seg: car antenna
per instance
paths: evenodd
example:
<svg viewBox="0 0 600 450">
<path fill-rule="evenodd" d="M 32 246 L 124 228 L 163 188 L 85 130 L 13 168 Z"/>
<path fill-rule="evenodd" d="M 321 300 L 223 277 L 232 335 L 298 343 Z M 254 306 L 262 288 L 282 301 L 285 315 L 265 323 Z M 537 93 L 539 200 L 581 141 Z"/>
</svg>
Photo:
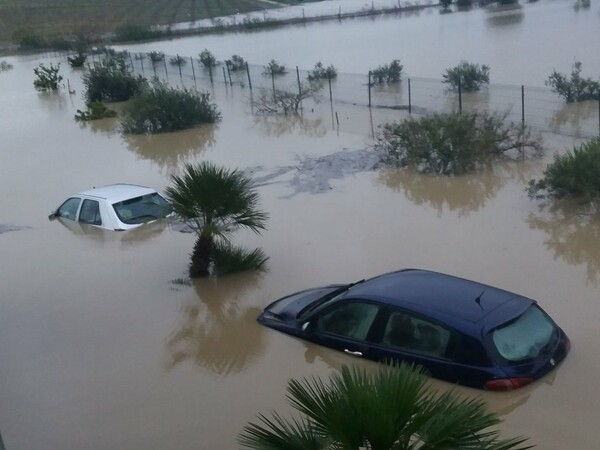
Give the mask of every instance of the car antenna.
<svg viewBox="0 0 600 450">
<path fill-rule="evenodd" d="M 481 299 L 485 291 L 482 291 L 480 295 L 475 299 L 475 301 L 479 306 L 481 309 L 482 311 L 483 309 L 483 308 L 481 304 Z"/>
</svg>

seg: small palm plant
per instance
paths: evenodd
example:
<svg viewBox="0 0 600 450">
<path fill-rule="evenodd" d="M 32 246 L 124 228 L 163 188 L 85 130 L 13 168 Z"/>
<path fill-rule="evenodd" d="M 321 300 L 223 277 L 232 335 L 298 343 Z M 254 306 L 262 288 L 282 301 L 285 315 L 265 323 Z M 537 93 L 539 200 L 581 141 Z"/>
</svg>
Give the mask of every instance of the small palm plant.
<svg viewBox="0 0 600 450">
<path fill-rule="evenodd" d="M 305 416 L 300 419 L 286 420 L 277 414 L 271 418 L 261 415 L 259 424 L 249 423 L 238 438 L 242 447 L 260 450 L 328 450 L 339 449 L 384 450 L 504 450 L 515 449 L 524 450 L 532 447 L 522 445 L 526 438 L 500 439 L 498 431 L 489 429 L 500 421 L 493 413 L 486 412 L 483 401 L 476 399 L 462 399 L 451 392 L 440 394 L 433 392 L 422 370 L 406 365 L 384 367 L 372 375 L 363 369 L 343 367 L 340 373 L 332 374 L 329 386 L 317 378 L 290 381 L 288 385 L 288 397 L 292 406 Z"/>
<path fill-rule="evenodd" d="M 236 228 L 245 227 L 257 233 L 264 229 L 268 214 L 258 209 L 259 195 L 252 187 L 252 181 L 238 170 L 228 170 L 207 162 L 203 162 L 197 165 L 186 164 L 182 176 L 171 176 L 173 185 L 166 188 L 165 192 L 171 203 L 174 211 L 179 217 L 194 229 L 198 236 L 192 252 L 189 273 L 192 278 L 262 267 L 268 259 L 260 249 L 249 251 L 231 245 L 229 237 Z"/>
</svg>

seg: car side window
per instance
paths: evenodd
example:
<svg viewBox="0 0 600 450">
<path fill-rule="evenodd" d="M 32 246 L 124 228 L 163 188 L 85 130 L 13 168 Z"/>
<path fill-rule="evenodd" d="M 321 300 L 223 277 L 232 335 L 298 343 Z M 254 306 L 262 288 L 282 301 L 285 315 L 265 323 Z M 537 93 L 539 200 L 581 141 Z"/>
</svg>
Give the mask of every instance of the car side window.
<svg viewBox="0 0 600 450">
<path fill-rule="evenodd" d="M 316 321 L 315 331 L 335 334 L 360 340 L 366 340 L 367 336 L 379 309 L 376 305 L 368 303 L 353 302 L 339 305 L 319 317 Z"/>
<path fill-rule="evenodd" d="M 99 206 L 99 202 L 93 200 L 85 199 L 82 204 L 79 219 L 80 222 L 90 224 L 97 225 L 101 225 L 102 223 Z"/>
<path fill-rule="evenodd" d="M 61 205 L 57 211 L 56 216 L 72 220 L 75 220 L 77 211 L 80 203 L 82 199 L 75 197 L 68 199 Z"/>
<path fill-rule="evenodd" d="M 390 314 L 387 322 L 382 339 L 382 344 L 398 349 L 429 356 L 440 357 L 445 357 L 452 332 L 441 325 L 402 311 L 395 311 Z"/>
</svg>

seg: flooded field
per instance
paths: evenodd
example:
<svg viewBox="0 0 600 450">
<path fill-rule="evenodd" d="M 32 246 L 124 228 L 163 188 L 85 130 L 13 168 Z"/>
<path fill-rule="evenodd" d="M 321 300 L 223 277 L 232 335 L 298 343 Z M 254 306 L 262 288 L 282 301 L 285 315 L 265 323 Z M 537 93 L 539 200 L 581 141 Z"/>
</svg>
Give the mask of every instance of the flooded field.
<svg viewBox="0 0 600 450">
<path fill-rule="evenodd" d="M 501 426 L 504 436 L 525 435 L 542 450 L 595 449 L 600 394 L 593 386 L 600 368 L 597 352 L 600 315 L 600 218 L 582 213 L 573 202 L 554 205 L 528 199 L 525 190 L 528 179 L 539 176 L 552 155 L 577 143 L 566 136 L 544 135 L 546 152 L 542 160 L 499 163 L 485 173 L 453 178 L 420 176 L 409 172 L 385 169 L 370 170 L 367 149 L 378 124 L 399 116 L 392 111 L 336 106 L 343 126 L 334 127 L 328 105 L 294 119 L 253 117 L 246 90 L 215 85 L 211 92 L 223 115 L 223 122 L 213 126 L 162 136 L 122 137 L 114 119 L 87 124 L 77 123 L 72 116 L 83 107 L 81 75 L 61 65 L 75 93 L 42 94 L 33 90 L 33 69 L 42 61 L 37 57 L 10 57 L 14 69 L 0 74 L 0 189 L 4 194 L 0 207 L 0 428 L 7 450 L 154 449 L 233 449 L 242 426 L 262 412 L 290 412 L 285 400 L 285 385 L 290 377 L 325 376 L 347 363 L 371 364 L 296 340 L 257 325 L 254 318 L 267 303 L 294 290 L 335 282 L 348 282 L 405 267 L 433 269 L 481 281 L 535 298 L 571 337 L 572 351 L 560 367 L 544 379 L 518 392 L 493 394 L 460 388 L 462 394 L 481 396 L 506 420 Z M 235 242 L 263 248 L 270 257 L 269 270 L 189 283 L 184 280 L 194 236 L 168 226 L 152 226 L 124 234 L 47 221 L 47 214 L 71 193 L 112 182 L 132 182 L 163 189 L 184 163 L 206 160 L 251 171 L 258 181 L 263 208 L 271 214 L 263 237 L 241 233 Z M 434 382 L 442 390 L 451 386 Z"/>
</svg>

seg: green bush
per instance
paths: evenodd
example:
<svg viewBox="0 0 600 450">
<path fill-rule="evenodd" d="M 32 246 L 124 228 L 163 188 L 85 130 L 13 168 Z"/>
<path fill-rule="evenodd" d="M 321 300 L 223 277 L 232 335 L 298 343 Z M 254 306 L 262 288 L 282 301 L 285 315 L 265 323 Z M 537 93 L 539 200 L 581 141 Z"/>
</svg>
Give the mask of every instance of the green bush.
<svg viewBox="0 0 600 450">
<path fill-rule="evenodd" d="M 221 242 L 219 241 L 214 244 L 213 251 L 214 275 L 222 275 L 251 270 L 265 270 L 267 261 L 269 259 L 261 249 L 257 248 L 253 250 L 249 250 L 239 246 L 235 246 L 228 242 Z"/>
<path fill-rule="evenodd" d="M 164 56 L 165 56 L 163 52 L 151 51 L 153 52 L 149 52 L 148 55 L 152 63 L 155 64 L 164 60 Z"/>
<path fill-rule="evenodd" d="M 246 61 L 241 56 L 237 55 L 233 55 L 232 58 L 225 61 L 226 65 L 228 66 L 230 71 L 245 70 L 246 66 Z"/>
<path fill-rule="evenodd" d="M 264 66 L 263 75 L 282 75 L 286 73 L 287 71 L 285 66 L 278 63 L 276 60 L 272 59 L 267 65 L 268 66 Z"/>
<path fill-rule="evenodd" d="M 512 150 L 524 155 L 527 150 L 540 150 L 541 140 L 531 138 L 528 130 L 520 125 L 506 124 L 502 116 L 479 113 L 459 115 L 455 113 L 446 115 L 438 114 L 418 119 L 409 119 L 384 125 L 376 147 L 380 150 L 383 162 L 402 167 L 406 166 L 413 167 L 420 173 L 460 174 L 474 171 L 489 162 L 491 157 L 503 155 Z"/>
<path fill-rule="evenodd" d="M 47 68 L 42 62 L 38 67 L 33 69 L 36 77 L 33 83 L 36 89 L 43 91 L 55 91 L 59 89 L 59 83 L 62 81 L 63 77 L 57 73 L 60 71 L 60 62 L 56 66 L 52 64 Z"/>
<path fill-rule="evenodd" d="M 589 78 L 585 78 L 581 77 L 582 62 L 575 62 L 572 67 L 570 78 L 554 70 L 545 82 L 546 85 L 552 88 L 555 93 L 564 98 L 567 103 L 583 101 L 593 99 L 600 99 L 600 83 Z"/>
<path fill-rule="evenodd" d="M 109 58 L 96 65 L 83 75 L 83 80 L 86 91 L 85 95 L 87 102 L 93 102 L 102 101 L 111 102 L 124 101 L 139 93 L 147 84 L 146 79 L 141 76 L 136 76 L 127 70 L 124 58 Z"/>
<path fill-rule="evenodd" d="M 337 77 L 337 71 L 333 65 L 326 67 L 325 68 L 320 61 L 315 64 L 314 70 L 310 71 L 307 77 L 309 81 L 314 81 L 324 79 L 333 79 Z"/>
<path fill-rule="evenodd" d="M 209 68 L 213 67 L 216 65 L 217 61 L 215 56 L 208 49 L 204 49 L 199 55 L 200 62 L 202 63 L 204 67 Z"/>
<path fill-rule="evenodd" d="M 483 84 L 489 84 L 489 66 L 470 63 L 466 61 L 461 61 L 457 66 L 447 69 L 443 75 L 442 73 L 443 80 L 442 82 L 449 85 L 451 90 L 458 91 L 460 85 L 460 89 L 464 92 L 472 92 L 479 91 Z"/>
<path fill-rule="evenodd" d="M 78 68 L 83 67 L 87 58 L 87 55 L 83 52 L 78 52 L 75 56 L 71 57 L 67 57 L 68 62 L 71 67 L 74 68 Z"/>
<path fill-rule="evenodd" d="M 78 109 L 76 114 L 75 119 L 79 121 L 87 121 L 100 119 L 105 118 L 109 118 L 116 117 L 117 112 L 108 108 L 101 102 L 90 102 L 86 104 L 87 109 L 84 111 Z"/>
<path fill-rule="evenodd" d="M 124 133 L 138 134 L 166 132 L 187 129 L 203 123 L 214 123 L 220 119 L 220 115 L 215 104 L 210 103 L 210 96 L 208 92 L 198 92 L 194 90 L 172 88 L 157 80 L 152 85 L 133 98 L 124 108 L 121 124 Z"/>
<path fill-rule="evenodd" d="M 387 64 L 380 66 L 371 72 L 371 83 L 374 85 L 378 85 L 386 83 L 399 83 L 401 80 L 401 73 L 403 69 L 403 65 L 401 65 L 399 60 L 394 60 L 389 64 Z"/>
<path fill-rule="evenodd" d="M 533 179 L 529 183 L 528 193 L 532 198 L 541 191 L 545 191 L 551 195 L 560 197 L 567 195 L 572 195 L 582 197 L 589 202 L 600 197 L 600 138 L 595 138 L 567 152 L 563 155 L 555 155 L 553 162 L 547 166 L 541 179 L 537 180 Z"/>
</svg>

